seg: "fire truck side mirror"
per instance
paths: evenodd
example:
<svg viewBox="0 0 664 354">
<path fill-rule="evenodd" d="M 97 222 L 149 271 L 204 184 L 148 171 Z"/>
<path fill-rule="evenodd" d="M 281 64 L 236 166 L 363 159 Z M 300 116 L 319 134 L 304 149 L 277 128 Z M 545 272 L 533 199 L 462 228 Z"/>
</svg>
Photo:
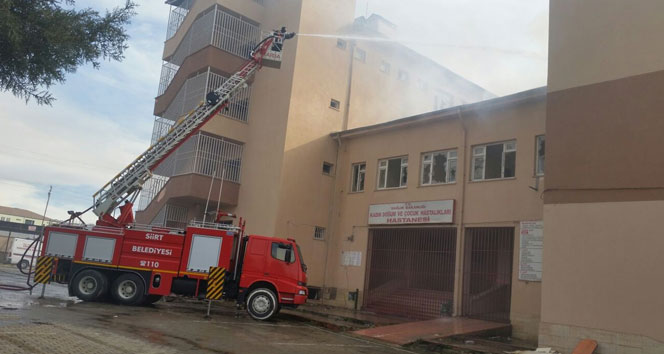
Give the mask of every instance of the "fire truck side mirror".
<svg viewBox="0 0 664 354">
<path fill-rule="evenodd" d="M 287 263 L 293 263 L 294 261 L 293 257 L 292 256 L 292 251 L 289 247 L 285 252 L 285 258 Z"/>
</svg>

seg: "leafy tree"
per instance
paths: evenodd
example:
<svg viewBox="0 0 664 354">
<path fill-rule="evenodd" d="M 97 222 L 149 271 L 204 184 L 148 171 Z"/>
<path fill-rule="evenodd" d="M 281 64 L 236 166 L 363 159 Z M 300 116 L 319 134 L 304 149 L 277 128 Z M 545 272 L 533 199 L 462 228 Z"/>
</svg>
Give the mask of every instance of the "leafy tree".
<svg viewBox="0 0 664 354">
<path fill-rule="evenodd" d="M 106 12 L 103 16 L 91 8 L 79 10 L 74 9 L 75 0 L 0 0 L 0 91 L 11 91 L 13 95 L 25 99 L 27 103 L 32 97 L 39 104 L 51 104 L 55 97 L 47 90 L 53 83 L 64 83 L 66 73 L 73 73 L 81 65 L 91 63 L 95 69 L 100 65 L 100 58 L 119 61 L 123 59 L 123 52 L 128 47 L 126 43 L 129 37 L 124 28 L 135 14 L 136 4 L 129 0 L 122 6 Z"/>
</svg>

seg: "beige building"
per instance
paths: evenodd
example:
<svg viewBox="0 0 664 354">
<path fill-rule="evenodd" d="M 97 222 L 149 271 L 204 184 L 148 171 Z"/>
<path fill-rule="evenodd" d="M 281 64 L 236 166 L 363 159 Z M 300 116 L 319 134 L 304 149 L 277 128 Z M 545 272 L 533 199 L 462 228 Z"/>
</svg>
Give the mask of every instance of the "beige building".
<svg viewBox="0 0 664 354">
<path fill-rule="evenodd" d="M 428 318 L 444 315 L 464 316 L 512 323 L 515 337 L 537 342 L 541 288 L 538 271 L 520 274 L 521 267 L 538 267 L 537 263 L 520 262 L 520 245 L 521 225 L 538 225 L 542 218 L 542 202 L 546 89 L 535 89 L 508 96 L 396 120 L 386 123 L 343 131 L 332 135 L 339 145 L 338 167 L 332 211 L 331 233 L 320 242 L 328 249 L 324 297 L 337 305 L 353 306 L 347 294 L 359 289 L 359 302 L 364 308 L 383 313 L 419 318 Z"/>
<path fill-rule="evenodd" d="M 550 31 L 547 118 L 547 184 L 544 196 L 544 277 L 542 287 L 542 318 L 539 340 L 540 346 L 552 346 L 568 353 L 582 337 L 598 340 L 600 353 L 664 353 L 664 270 L 662 259 L 664 234 L 658 222 L 664 213 L 664 164 L 660 155 L 664 150 L 664 99 L 664 41 L 660 40 L 664 27 L 664 2 L 657 0 L 631 2 L 619 0 L 550 1 Z"/>
<path fill-rule="evenodd" d="M 158 167 L 154 176 L 146 185 L 139 201 L 137 217 L 138 222 L 182 226 L 192 219 L 202 219 L 209 194 L 209 210 L 216 210 L 220 198 L 221 209 L 238 214 L 248 220 L 247 227 L 250 233 L 295 237 L 311 260 L 325 256 L 328 246 L 314 239 L 314 235 L 329 227 L 337 163 L 337 143 L 328 134 L 348 128 L 367 125 L 459 104 L 479 101 L 494 95 L 449 70 L 397 43 L 386 41 L 374 43 L 356 37 L 389 38 L 395 26 L 378 16 L 354 20 L 355 1 L 271 0 L 209 0 L 183 1 L 173 0 L 170 25 L 164 47 L 162 75 L 154 112 L 156 116 L 153 141 L 165 134 L 174 121 L 192 109 L 206 93 L 216 87 L 239 67 L 263 32 L 283 26 L 298 33 L 336 35 L 332 37 L 298 36 L 285 43 L 284 60 L 279 70 L 266 68 L 259 72 L 251 84 L 233 99 L 228 109 L 208 122 L 200 133 L 190 139 Z M 309 266 L 309 283 L 315 286 L 324 286 L 325 268 L 321 262 Z M 404 97 L 413 98 L 410 105 L 397 104 Z"/>
</svg>

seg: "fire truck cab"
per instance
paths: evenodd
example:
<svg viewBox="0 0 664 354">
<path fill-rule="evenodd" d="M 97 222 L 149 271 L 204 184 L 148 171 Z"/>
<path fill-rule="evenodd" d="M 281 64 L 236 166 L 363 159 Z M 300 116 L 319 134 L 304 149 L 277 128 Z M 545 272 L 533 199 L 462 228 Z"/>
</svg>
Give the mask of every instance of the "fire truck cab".
<svg viewBox="0 0 664 354">
<path fill-rule="evenodd" d="M 184 229 L 132 224 L 122 228 L 93 225 L 84 226 L 68 224 L 45 227 L 42 255 L 54 258 L 52 277 L 55 281 L 68 284 L 69 293 L 85 301 L 98 301 L 110 298 L 116 302 L 125 305 L 137 305 L 153 303 L 165 295 L 180 295 L 205 298 L 210 287 L 221 292 L 221 298 L 237 300 L 238 305 L 245 306 L 251 317 L 258 320 L 266 320 L 278 313 L 281 307 L 295 307 L 307 300 L 306 269 L 299 247 L 294 240 L 255 235 L 243 236 L 243 227 L 225 224 L 193 222 Z M 209 282 L 210 270 L 223 272 L 224 276 L 213 284 Z"/>
</svg>

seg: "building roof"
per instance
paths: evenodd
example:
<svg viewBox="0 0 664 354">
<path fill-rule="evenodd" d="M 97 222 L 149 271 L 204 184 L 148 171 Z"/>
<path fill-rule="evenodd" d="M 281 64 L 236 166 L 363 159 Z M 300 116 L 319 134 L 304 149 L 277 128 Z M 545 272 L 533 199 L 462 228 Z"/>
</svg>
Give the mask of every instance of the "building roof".
<svg viewBox="0 0 664 354">
<path fill-rule="evenodd" d="M 13 216 L 41 220 L 43 216 L 34 212 L 25 209 L 9 207 L 5 206 L 0 206 L 0 214 L 10 215 Z M 57 221 L 57 220 L 46 217 L 45 220 L 48 221 Z"/>
<path fill-rule="evenodd" d="M 344 138 L 372 133 L 384 130 L 399 128 L 436 120 L 443 120 L 455 118 L 466 112 L 477 111 L 481 109 L 488 109 L 497 108 L 502 106 L 530 102 L 537 100 L 545 99 L 547 94 L 547 88 L 544 86 L 504 96 L 469 104 L 451 107 L 436 111 L 433 111 L 372 125 L 336 132 L 329 134 L 334 138 Z"/>
</svg>

